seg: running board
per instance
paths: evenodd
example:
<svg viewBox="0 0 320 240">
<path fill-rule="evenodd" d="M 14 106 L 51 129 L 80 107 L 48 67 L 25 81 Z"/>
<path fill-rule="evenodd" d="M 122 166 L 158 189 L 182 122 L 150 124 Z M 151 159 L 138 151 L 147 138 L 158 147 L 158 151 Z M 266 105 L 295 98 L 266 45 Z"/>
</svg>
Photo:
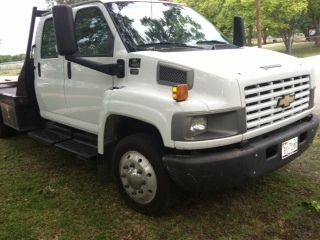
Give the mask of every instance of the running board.
<svg viewBox="0 0 320 240">
<path fill-rule="evenodd" d="M 28 135 L 35 140 L 50 146 L 56 146 L 56 147 L 73 153 L 79 157 L 85 159 L 92 159 L 98 157 L 97 146 L 97 136 L 81 132 L 78 130 L 74 130 L 70 128 L 65 128 L 65 127 L 52 124 L 48 124 L 44 129 L 40 129 L 35 131 L 29 132 Z"/>
<path fill-rule="evenodd" d="M 38 141 L 47 145 L 53 145 L 57 143 L 72 139 L 72 131 L 67 129 L 52 125 L 52 126 L 47 127 L 47 128 L 34 131 L 28 133 L 29 136 L 34 139 Z"/>
<path fill-rule="evenodd" d="M 61 142 L 54 145 L 59 148 L 70 152 L 75 154 L 81 158 L 88 159 L 92 159 L 97 157 L 97 147 L 91 145 L 81 141 L 77 141 L 76 139 L 72 139 L 72 140 Z"/>
</svg>

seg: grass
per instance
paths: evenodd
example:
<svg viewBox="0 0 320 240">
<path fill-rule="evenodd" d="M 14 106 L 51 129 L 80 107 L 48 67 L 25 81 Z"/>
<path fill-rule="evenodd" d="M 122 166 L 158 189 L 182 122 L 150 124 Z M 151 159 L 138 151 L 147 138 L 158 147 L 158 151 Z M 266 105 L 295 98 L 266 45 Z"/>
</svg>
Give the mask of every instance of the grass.
<svg viewBox="0 0 320 240">
<path fill-rule="evenodd" d="M 320 203 L 320 131 L 311 149 L 293 163 L 285 168 L 241 187 L 214 194 L 193 194 L 184 198 L 178 206 L 167 216 L 160 218 L 152 218 L 141 215 L 127 208 L 119 196 L 113 183 L 103 186 L 98 183 L 95 173 L 95 163 L 76 159 L 73 155 L 45 146 L 30 139 L 26 136 L 18 136 L 0 141 L 1 148 L 0 153 L 0 239 L 6 240 L 29 239 L 128 239 L 204 239 L 236 240 L 247 239 L 320 239 L 320 213 L 311 208 L 311 203 Z"/>
<path fill-rule="evenodd" d="M 19 75 L 20 71 L 20 69 L 15 69 L 13 70 L 0 70 L 0 76 L 15 76 Z"/>
<path fill-rule="evenodd" d="M 314 44 L 314 42 L 295 42 L 293 46 L 292 55 L 301 58 L 313 56 L 320 55 L 320 47 L 316 47 Z M 283 43 L 278 43 L 280 44 L 274 44 L 266 45 L 262 48 L 264 48 L 280 52 L 285 53 L 286 51 L 285 47 Z"/>
</svg>

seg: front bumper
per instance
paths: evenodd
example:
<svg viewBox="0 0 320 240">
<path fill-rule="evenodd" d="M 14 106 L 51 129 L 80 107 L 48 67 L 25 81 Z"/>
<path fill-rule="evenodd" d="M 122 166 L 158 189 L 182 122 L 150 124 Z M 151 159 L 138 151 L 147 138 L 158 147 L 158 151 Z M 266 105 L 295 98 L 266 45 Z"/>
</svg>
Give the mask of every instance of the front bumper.
<svg viewBox="0 0 320 240">
<path fill-rule="evenodd" d="M 184 190 L 194 192 L 213 191 L 239 185 L 248 179 L 258 177 L 277 169 L 292 161 L 305 151 L 311 144 L 315 136 L 317 128 L 319 124 L 319 120 L 316 116 L 312 116 L 297 122 L 289 126 L 255 139 L 252 139 L 249 143 L 242 147 L 238 147 L 218 149 L 213 149 L 212 152 L 203 152 L 186 155 L 167 155 L 163 157 L 164 164 L 174 182 Z M 297 136 L 299 137 L 299 148 L 297 153 L 283 160 L 281 156 L 282 143 Z"/>
</svg>

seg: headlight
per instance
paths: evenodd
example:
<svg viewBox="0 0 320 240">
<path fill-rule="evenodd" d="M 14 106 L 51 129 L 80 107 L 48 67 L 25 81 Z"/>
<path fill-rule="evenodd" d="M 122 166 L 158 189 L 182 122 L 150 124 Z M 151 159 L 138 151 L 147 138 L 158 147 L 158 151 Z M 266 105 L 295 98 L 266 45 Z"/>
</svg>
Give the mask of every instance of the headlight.
<svg viewBox="0 0 320 240">
<path fill-rule="evenodd" d="M 195 136 L 196 136 L 203 133 L 207 132 L 208 125 L 207 118 L 208 117 L 194 117 L 191 121 L 190 130 L 192 135 Z"/>
<path fill-rule="evenodd" d="M 172 122 L 172 140 L 177 141 L 199 141 L 210 140 L 214 139 L 225 138 L 242 134 L 246 132 L 246 112 L 245 108 L 240 108 L 233 110 L 224 112 L 212 113 L 178 113 L 173 115 Z"/>
</svg>

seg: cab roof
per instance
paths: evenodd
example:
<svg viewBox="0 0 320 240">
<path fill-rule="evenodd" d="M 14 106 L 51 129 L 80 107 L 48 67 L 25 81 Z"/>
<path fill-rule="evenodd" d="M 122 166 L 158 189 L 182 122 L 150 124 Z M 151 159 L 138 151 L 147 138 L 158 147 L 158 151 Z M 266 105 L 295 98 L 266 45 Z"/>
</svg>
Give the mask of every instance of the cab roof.
<svg viewBox="0 0 320 240">
<path fill-rule="evenodd" d="M 142 2 L 159 3 L 169 3 L 179 5 L 179 4 L 174 2 L 170 0 L 91 0 L 89 1 L 85 1 L 73 4 L 70 5 L 73 7 L 75 7 L 85 5 L 92 3 L 103 3 L 103 4 L 107 3 L 124 2 Z M 48 11 L 41 16 L 46 16 L 52 14 L 52 11 L 50 10 Z"/>
<path fill-rule="evenodd" d="M 93 0 L 91 1 L 86 1 L 74 4 L 71 6 L 85 5 L 89 3 L 99 2 L 106 3 L 123 2 L 148 2 L 152 3 L 150 2 L 159 3 L 167 3 L 178 4 L 176 3 L 171 0 Z"/>
</svg>

